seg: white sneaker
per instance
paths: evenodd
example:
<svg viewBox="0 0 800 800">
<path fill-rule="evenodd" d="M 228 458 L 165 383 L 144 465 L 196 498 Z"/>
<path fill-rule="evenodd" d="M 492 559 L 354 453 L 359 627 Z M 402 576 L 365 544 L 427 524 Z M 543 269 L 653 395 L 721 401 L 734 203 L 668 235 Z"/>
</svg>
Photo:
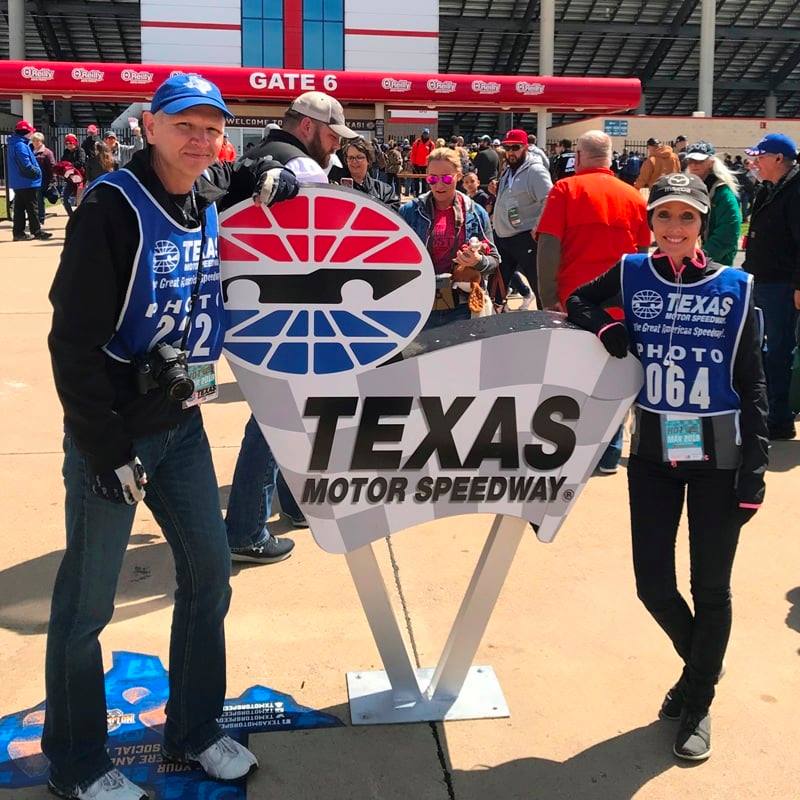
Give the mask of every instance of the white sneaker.
<svg viewBox="0 0 800 800">
<path fill-rule="evenodd" d="M 223 781 L 234 781 L 246 776 L 259 766 L 256 756 L 245 747 L 228 736 L 225 736 L 198 754 L 190 756 L 193 761 L 198 762 L 209 777 Z"/>
<path fill-rule="evenodd" d="M 529 295 L 525 297 L 517 310 L 520 311 L 525 311 L 530 310 L 531 306 L 533 306 L 535 302 L 535 296 L 532 290 Z"/>
<path fill-rule="evenodd" d="M 143 790 L 131 782 L 118 769 L 111 769 L 85 789 L 66 792 L 56 787 L 51 781 L 47 786 L 52 793 L 66 800 L 149 800 L 149 795 Z"/>
</svg>

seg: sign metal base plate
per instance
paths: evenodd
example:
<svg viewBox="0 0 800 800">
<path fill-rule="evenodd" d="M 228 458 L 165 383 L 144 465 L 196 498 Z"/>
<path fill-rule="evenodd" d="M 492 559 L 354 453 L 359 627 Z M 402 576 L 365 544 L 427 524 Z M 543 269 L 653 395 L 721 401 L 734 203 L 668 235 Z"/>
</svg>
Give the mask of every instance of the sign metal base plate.
<svg viewBox="0 0 800 800">
<path fill-rule="evenodd" d="M 347 672 L 347 682 L 352 725 L 366 725 L 509 717 L 510 713 L 503 692 L 493 668 L 489 666 L 472 666 L 456 699 L 431 699 L 425 692 L 434 674 L 434 668 L 417 668 L 415 672 L 422 696 L 422 701 L 396 699 L 386 672 L 376 671 Z"/>
</svg>

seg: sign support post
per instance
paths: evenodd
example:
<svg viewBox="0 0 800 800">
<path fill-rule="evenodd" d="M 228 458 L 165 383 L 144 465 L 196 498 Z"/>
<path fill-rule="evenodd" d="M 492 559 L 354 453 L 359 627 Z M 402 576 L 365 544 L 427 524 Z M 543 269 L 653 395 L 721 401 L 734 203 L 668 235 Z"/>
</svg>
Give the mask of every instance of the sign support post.
<svg viewBox="0 0 800 800">
<path fill-rule="evenodd" d="M 507 717 L 509 712 L 502 690 L 492 668 L 487 666 L 472 666 L 472 661 L 482 638 L 520 542 L 528 525 L 523 519 L 497 514 L 436 667 L 413 669 L 370 544 L 346 554 L 349 567 L 385 667 L 385 671 L 348 672 L 347 679 L 352 725 Z"/>
</svg>

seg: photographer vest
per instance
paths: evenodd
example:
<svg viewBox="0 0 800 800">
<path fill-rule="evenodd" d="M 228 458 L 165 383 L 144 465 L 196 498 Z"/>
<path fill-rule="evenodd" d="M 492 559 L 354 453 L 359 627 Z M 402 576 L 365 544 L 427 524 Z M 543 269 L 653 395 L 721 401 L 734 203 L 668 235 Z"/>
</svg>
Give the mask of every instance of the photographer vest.
<svg viewBox="0 0 800 800">
<path fill-rule="evenodd" d="M 733 386 L 733 367 L 749 305 L 753 278 L 739 269 L 723 267 L 702 280 L 684 285 L 665 280 L 655 271 L 648 254 L 624 255 L 621 264 L 621 283 L 626 324 L 634 349 L 645 371 L 645 383 L 636 400 L 638 406 L 659 414 L 688 414 L 700 417 L 739 412 L 740 399 Z"/>
<path fill-rule="evenodd" d="M 161 341 L 180 348 L 186 326 L 191 325 L 186 346 L 190 363 L 206 363 L 216 361 L 221 353 L 225 332 L 225 320 L 221 294 L 218 249 L 218 214 L 213 204 L 205 212 L 202 270 L 196 307 L 191 314 L 191 300 L 195 287 L 201 247 L 201 228 L 186 228 L 174 221 L 128 169 L 102 175 L 86 192 L 101 184 L 112 186 L 123 195 L 135 213 L 139 227 L 139 245 L 122 309 L 116 325 L 116 332 L 103 348 L 108 355 L 121 362 L 128 362 L 149 352 Z"/>
</svg>

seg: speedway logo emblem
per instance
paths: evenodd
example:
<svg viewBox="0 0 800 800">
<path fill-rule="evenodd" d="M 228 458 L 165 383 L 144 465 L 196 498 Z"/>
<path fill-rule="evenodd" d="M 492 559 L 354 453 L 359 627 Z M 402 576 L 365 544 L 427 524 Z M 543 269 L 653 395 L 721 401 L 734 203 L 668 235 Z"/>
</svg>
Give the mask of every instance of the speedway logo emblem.
<svg viewBox="0 0 800 800">
<path fill-rule="evenodd" d="M 155 243 L 152 269 L 155 274 L 168 274 L 174 271 L 180 262 L 180 252 L 178 247 L 174 242 L 167 240 L 159 240 Z"/>
<path fill-rule="evenodd" d="M 631 299 L 631 307 L 635 316 L 644 320 L 651 320 L 657 317 L 662 313 L 663 307 L 663 300 L 660 294 L 651 290 L 640 290 L 635 293 Z"/>
<path fill-rule="evenodd" d="M 372 368 L 397 354 L 415 337 L 427 319 L 419 310 L 429 304 L 434 294 L 433 274 L 422 242 L 396 214 L 366 199 L 365 195 L 336 187 L 306 187 L 296 199 L 266 209 L 246 202 L 225 213 L 220 238 L 220 258 L 227 264 L 222 284 L 227 316 L 226 353 L 232 361 L 271 375 L 321 375 Z"/>
</svg>

